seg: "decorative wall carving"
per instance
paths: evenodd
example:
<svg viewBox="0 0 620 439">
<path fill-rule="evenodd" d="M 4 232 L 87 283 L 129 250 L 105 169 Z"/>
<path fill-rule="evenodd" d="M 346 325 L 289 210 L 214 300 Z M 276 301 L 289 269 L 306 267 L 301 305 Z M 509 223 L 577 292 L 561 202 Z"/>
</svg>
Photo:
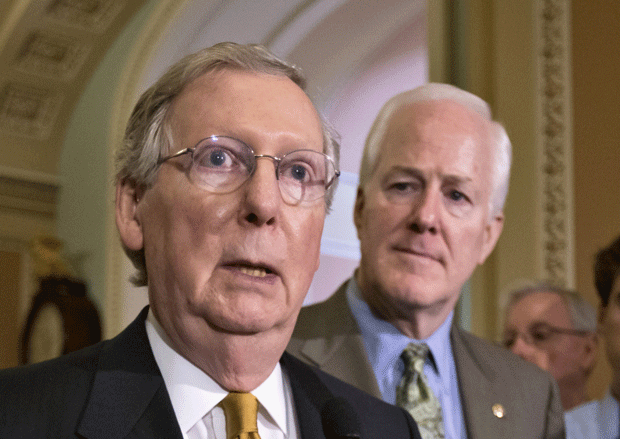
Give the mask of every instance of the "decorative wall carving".
<svg viewBox="0 0 620 439">
<path fill-rule="evenodd" d="M 84 29 L 93 32 L 104 32 L 110 25 L 119 13 L 125 6 L 126 1 L 110 0 L 54 0 L 48 7 L 46 17 L 55 20 L 61 21 L 73 27 Z"/>
<path fill-rule="evenodd" d="M 22 72 L 68 81 L 76 76 L 90 52 L 90 47 L 85 44 L 81 44 L 77 39 L 68 37 L 58 34 L 49 33 L 41 31 L 35 31 L 27 37 L 17 58 L 15 68 Z"/>
<path fill-rule="evenodd" d="M 25 137 L 32 137 L 43 139 L 47 137 L 51 131 L 61 103 L 61 95 L 51 90 L 14 83 L 7 83 L 0 91 L 0 129 L 20 134 Z"/>
<path fill-rule="evenodd" d="M 555 284 L 571 287 L 574 282 L 574 271 L 572 255 L 573 244 L 572 158 L 572 141 L 570 59 L 570 45 L 569 18 L 570 2 L 566 0 L 538 0 L 538 58 L 539 110 L 540 118 L 539 122 L 540 180 L 542 192 L 541 199 L 541 269 L 542 277 Z"/>
<path fill-rule="evenodd" d="M 23 211 L 31 213 L 43 215 L 50 218 L 55 215 L 56 203 L 59 189 L 58 185 L 51 182 L 47 182 L 31 178 L 27 176 L 7 175 L 0 172 L 0 208 Z"/>
</svg>

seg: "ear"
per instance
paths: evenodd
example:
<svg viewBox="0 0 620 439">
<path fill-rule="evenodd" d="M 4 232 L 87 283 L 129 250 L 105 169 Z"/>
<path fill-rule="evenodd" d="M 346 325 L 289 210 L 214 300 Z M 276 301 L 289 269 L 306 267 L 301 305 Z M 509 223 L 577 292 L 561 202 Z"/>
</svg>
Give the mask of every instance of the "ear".
<svg viewBox="0 0 620 439">
<path fill-rule="evenodd" d="M 598 336 L 596 333 L 592 333 L 585 336 L 583 347 L 582 366 L 587 373 L 591 372 L 595 365 L 598 357 Z"/>
<path fill-rule="evenodd" d="M 365 204 L 365 198 L 363 190 L 360 185 L 358 186 L 354 208 L 354 223 L 357 230 L 358 237 L 359 239 L 359 232 L 362 225 L 362 215 Z"/>
<path fill-rule="evenodd" d="M 116 222 L 121 239 L 124 246 L 131 250 L 137 251 L 142 249 L 143 245 L 143 235 L 142 226 L 137 214 L 140 197 L 143 191 L 137 188 L 134 183 L 125 180 L 117 183 L 116 190 L 116 200 L 115 204 Z"/>
<path fill-rule="evenodd" d="M 504 215 L 502 211 L 491 218 L 491 220 L 486 224 L 484 232 L 482 247 L 482 251 L 478 260 L 478 264 L 482 264 L 487 258 L 490 254 L 494 248 L 501 234 L 503 228 L 504 220 Z"/>
</svg>

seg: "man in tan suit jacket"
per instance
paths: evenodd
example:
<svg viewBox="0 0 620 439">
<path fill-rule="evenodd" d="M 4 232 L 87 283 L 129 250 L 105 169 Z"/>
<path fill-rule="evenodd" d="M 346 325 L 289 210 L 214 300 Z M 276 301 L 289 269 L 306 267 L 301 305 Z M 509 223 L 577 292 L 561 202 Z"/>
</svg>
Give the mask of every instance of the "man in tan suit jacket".
<svg viewBox="0 0 620 439">
<path fill-rule="evenodd" d="M 354 213 L 354 219 L 361 245 L 361 262 L 354 275 L 329 300 L 302 309 L 287 350 L 301 359 L 391 403 L 397 403 L 396 389 L 405 381 L 405 365 L 401 352 L 412 343 L 428 345 L 430 353 L 424 360 L 424 378 L 441 407 L 442 438 L 563 438 L 564 434 L 562 411 L 557 386 L 550 375 L 501 348 L 465 332 L 453 323 L 454 309 L 463 286 L 477 265 L 483 263 L 494 248 L 503 226 L 503 207 L 508 188 L 511 149 L 510 142 L 503 127 L 492 119 L 488 105 L 475 95 L 445 84 L 428 84 L 394 97 L 382 108 L 368 136 L 365 146 Z M 436 437 L 434 433 L 421 427 L 422 437 Z"/>
</svg>

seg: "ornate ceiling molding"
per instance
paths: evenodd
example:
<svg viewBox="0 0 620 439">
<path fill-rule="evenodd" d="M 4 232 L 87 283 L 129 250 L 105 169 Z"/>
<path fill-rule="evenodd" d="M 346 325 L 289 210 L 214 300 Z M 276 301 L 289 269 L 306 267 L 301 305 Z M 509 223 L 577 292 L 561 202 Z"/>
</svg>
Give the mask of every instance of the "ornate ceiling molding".
<svg viewBox="0 0 620 439">
<path fill-rule="evenodd" d="M 570 287 L 574 287 L 574 255 L 572 165 L 572 124 L 570 34 L 570 0 L 537 0 L 537 32 L 538 126 L 539 175 L 540 189 L 540 237 L 539 248 L 541 277 L 554 284 Z"/>
<path fill-rule="evenodd" d="M 0 166 L 31 170 L 50 174 L 56 171 L 67 123 L 80 96 L 91 75 L 124 25 L 146 0 L 7 0 L 0 9 L 0 144 L 12 146 L 0 160 Z M 27 149 L 33 153 L 27 156 L 19 155 L 19 151 Z"/>
</svg>

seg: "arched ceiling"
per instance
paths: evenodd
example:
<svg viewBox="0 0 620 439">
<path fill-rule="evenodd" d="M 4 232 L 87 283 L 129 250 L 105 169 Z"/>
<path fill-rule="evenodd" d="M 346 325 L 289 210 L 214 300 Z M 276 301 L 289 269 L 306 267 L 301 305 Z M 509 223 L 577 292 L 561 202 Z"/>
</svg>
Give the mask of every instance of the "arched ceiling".
<svg viewBox="0 0 620 439">
<path fill-rule="evenodd" d="M 56 175 L 58 159 L 66 128 L 74 107 L 92 73 L 120 31 L 137 10 L 144 4 L 146 0 L 3 0 L 0 4 L 0 149 L 0 175 L 27 173 L 33 178 Z"/>
<path fill-rule="evenodd" d="M 0 178 L 43 182 L 57 188 L 58 163 L 66 131 L 75 107 L 91 76 L 122 29 L 147 0 L 3 0 L 0 4 L 0 149 Z M 134 68 L 140 78 L 121 88 L 127 100 L 132 99 L 168 65 L 185 54 L 218 41 L 261 42 L 304 68 L 310 79 L 310 85 L 324 94 L 333 94 L 365 57 L 378 49 L 424 8 L 425 1 L 385 0 L 379 9 L 375 3 L 352 0 L 290 0 L 286 2 L 266 0 L 160 0 L 157 4 L 153 18 L 143 32 L 143 39 L 154 37 L 150 43 L 149 52 Z"/>
</svg>

